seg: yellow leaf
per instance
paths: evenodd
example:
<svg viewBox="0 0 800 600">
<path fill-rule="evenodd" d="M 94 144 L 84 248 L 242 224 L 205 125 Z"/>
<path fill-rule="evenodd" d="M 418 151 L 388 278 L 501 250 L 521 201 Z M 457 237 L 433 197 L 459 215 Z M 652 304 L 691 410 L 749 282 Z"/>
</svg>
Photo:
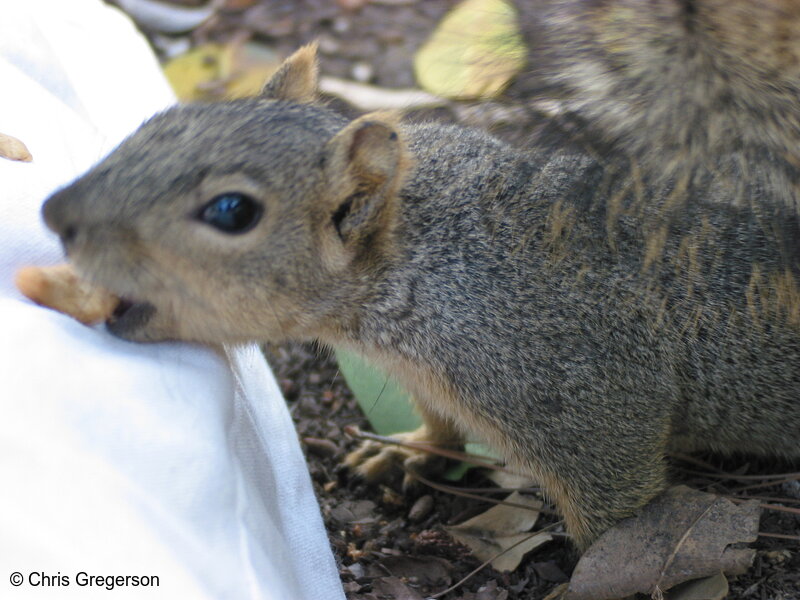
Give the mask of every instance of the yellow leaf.
<svg viewBox="0 0 800 600">
<path fill-rule="evenodd" d="M 417 80 L 424 89 L 434 94 L 457 99 L 491 98 L 501 92 L 525 64 L 526 49 L 519 30 L 514 7 L 507 0 L 465 0 L 443 19 L 431 37 L 415 56 L 414 67 Z"/>
<path fill-rule="evenodd" d="M 218 44 L 210 43 L 193 48 L 187 52 L 168 61 L 164 67 L 165 74 L 179 99 L 185 101 L 208 99 L 215 83 L 221 84 L 225 72 L 231 69 L 225 62 L 230 60 L 230 54 L 225 52 L 225 47 Z"/>
<path fill-rule="evenodd" d="M 280 63 L 275 53 L 261 44 L 233 42 L 224 46 L 212 43 L 199 46 L 169 61 L 164 67 L 164 71 L 178 98 L 185 101 L 238 98 L 257 95 L 266 81 L 278 67 Z"/>
</svg>

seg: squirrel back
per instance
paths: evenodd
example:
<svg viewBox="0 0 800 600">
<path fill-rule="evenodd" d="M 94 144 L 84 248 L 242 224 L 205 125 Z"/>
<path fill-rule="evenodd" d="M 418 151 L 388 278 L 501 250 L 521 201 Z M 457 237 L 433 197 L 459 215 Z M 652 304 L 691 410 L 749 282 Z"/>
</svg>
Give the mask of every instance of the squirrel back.
<svg viewBox="0 0 800 600">
<path fill-rule="evenodd" d="M 213 343 L 296 338 L 351 348 L 382 365 L 413 393 L 426 422 L 418 438 L 450 443 L 471 432 L 498 448 L 513 466 L 537 477 L 561 510 L 578 546 L 585 547 L 603 530 L 641 507 L 666 486 L 665 452 L 678 447 L 800 458 L 800 370 L 799 225 L 789 186 L 793 172 L 778 157 L 780 147 L 771 130 L 744 123 L 740 145 L 727 132 L 711 135 L 720 115 L 732 113 L 731 128 L 748 113 L 739 103 L 707 103 L 698 97 L 688 112 L 696 122 L 704 105 L 709 114 L 684 135 L 681 123 L 660 122 L 681 115 L 680 107 L 642 108 L 643 103 L 675 102 L 676 94 L 642 92 L 629 110 L 600 92 L 592 109 L 593 69 L 575 66 L 591 75 L 584 89 L 569 77 L 568 111 L 589 122 L 584 135 L 562 134 L 561 122 L 520 152 L 479 131 L 438 124 L 409 124 L 390 113 L 372 113 L 350 122 L 314 101 L 317 73 L 314 47 L 305 47 L 290 58 L 267 85 L 262 98 L 219 104 L 174 107 L 152 119 L 91 171 L 47 200 L 43 214 L 83 276 L 128 300 L 108 324 L 112 333 L 133 340 L 185 339 Z M 627 17 L 637 22 L 631 3 L 610 1 L 591 3 L 544 3 L 541 23 L 575 10 L 579 24 L 593 16 L 612 50 Z M 770 119 L 769 103 L 788 129 L 791 123 L 771 88 L 761 97 L 767 116 L 753 112 L 752 120 Z M 676 15 L 707 14 L 704 3 L 655 1 L 653 7 L 681 9 Z M 353 462 L 367 476 L 379 470 L 380 461 L 358 455 Z M 706 58 L 707 78 L 723 78 L 725 64 Z M 591 49 L 573 47 L 575 63 L 596 60 Z M 647 52 L 652 44 L 625 38 L 617 42 Z M 631 35 L 658 37 L 652 29 L 633 26 Z M 661 155 L 680 167 L 658 170 Z M 733 168 L 742 157 L 750 170 Z M 643 131 L 646 117 L 658 123 Z M 781 133 L 790 140 L 797 127 Z"/>
</svg>

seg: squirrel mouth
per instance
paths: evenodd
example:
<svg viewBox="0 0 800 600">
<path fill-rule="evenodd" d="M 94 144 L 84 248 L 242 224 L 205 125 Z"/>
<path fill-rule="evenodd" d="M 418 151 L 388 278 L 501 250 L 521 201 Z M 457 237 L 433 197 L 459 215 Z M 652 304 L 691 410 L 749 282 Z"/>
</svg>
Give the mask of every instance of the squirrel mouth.
<svg viewBox="0 0 800 600">
<path fill-rule="evenodd" d="M 118 303 L 112 314 L 108 320 L 115 320 L 122 317 L 134 306 L 135 302 L 131 300 L 120 298 Z"/>
<path fill-rule="evenodd" d="M 106 321 L 106 327 L 113 334 L 120 337 L 124 337 L 132 332 L 146 325 L 156 312 L 156 307 L 148 302 L 142 302 L 124 298 L 120 298 L 119 302 L 112 314 Z"/>
</svg>

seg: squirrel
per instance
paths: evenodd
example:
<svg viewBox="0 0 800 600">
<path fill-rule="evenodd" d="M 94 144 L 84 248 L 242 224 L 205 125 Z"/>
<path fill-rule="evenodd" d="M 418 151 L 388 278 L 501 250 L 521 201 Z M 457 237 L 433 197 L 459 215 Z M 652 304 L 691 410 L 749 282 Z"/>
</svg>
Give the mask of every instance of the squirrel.
<svg viewBox="0 0 800 600">
<path fill-rule="evenodd" d="M 91 170 L 47 199 L 42 215 L 82 277 L 123 299 L 106 325 L 113 334 L 132 341 L 185 340 L 214 344 L 309 339 L 362 354 L 397 379 L 412 394 L 425 423 L 407 438 L 450 446 L 473 434 L 498 451 L 512 468 L 536 477 L 559 510 L 578 549 L 585 549 L 605 530 L 642 507 L 668 486 L 666 454 L 677 448 L 800 459 L 800 227 L 796 197 L 800 175 L 800 89 L 796 3 L 654 0 L 645 7 L 631 0 L 598 2 L 535 2 L 539 54 L 531 95 L 557 93 L 582 129 L 578 137 L 555 123 L 523 149 L 513 148 L 482 131 L 435 123 L 406 123 L 394 112 L 375 112 L 349 121 L 318 101 L 316 46 L 303 47 L 285 61 L 257 98 L 175 106 L 152 118 Z M 378 477 L 398 459 L 422 469 L 427 456 L 412 450 L 378 450 L 368 444 L 346 460 L 365 477 Z M 750 22 L 747 11 L 771 12 L 772 21 Z"/>
</svg>

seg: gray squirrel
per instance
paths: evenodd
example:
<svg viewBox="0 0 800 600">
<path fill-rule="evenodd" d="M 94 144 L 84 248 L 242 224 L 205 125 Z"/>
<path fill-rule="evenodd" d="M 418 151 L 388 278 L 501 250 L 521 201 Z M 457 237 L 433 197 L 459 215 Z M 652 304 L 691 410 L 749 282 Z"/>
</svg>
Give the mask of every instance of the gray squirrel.
<svg viewBox="0 0 800 600">
<path fill-rule="evenodd" d="M 496 449 L 513 468 L 537 478 L 558 508 L 578 548 L 583 550 L 604 530 L 638 510 L 667 487 L 666 453 L 698 450 L 800 458 L 800 327 L 798 189 L 800 176 L 800 69 L 796 58 L 800 25 L 796 3 L 760 3 L 659 0 L 610 2 L 532 2 L 532 28 L 538 33 L 531 95 L 558 95 L 569 113 L 585 123 L 585 136 L 560 135 L 558 126 L 519 151 L 480 131 L 434 123 L 408 124 L 392 113 L 372 113 L 350 121 L 318 102 L 316 47 L 303 47 L 285 62 L 258 98 L 172 107 L 151 119 L 90 171 L 46 200 L 42 213 L 81 276 L 123 298 L 107 326 L 114 335 L 140 342 L 174 339 L 211 343 L 308 339 L 360 353 L 395 377 L 413 395 L 425 424 L 406 438 L 453 446 L 470 433 Z M 424 468 L 425 454 L 365 446 L 346 460 L 366 477 L 377 477 L 399 459 Z M 777 47 L 787 69 L 770 68 L 769 47 Z M 763 11 L 755 25 L 743 17 L 748 10 Z"/>
</svg>

